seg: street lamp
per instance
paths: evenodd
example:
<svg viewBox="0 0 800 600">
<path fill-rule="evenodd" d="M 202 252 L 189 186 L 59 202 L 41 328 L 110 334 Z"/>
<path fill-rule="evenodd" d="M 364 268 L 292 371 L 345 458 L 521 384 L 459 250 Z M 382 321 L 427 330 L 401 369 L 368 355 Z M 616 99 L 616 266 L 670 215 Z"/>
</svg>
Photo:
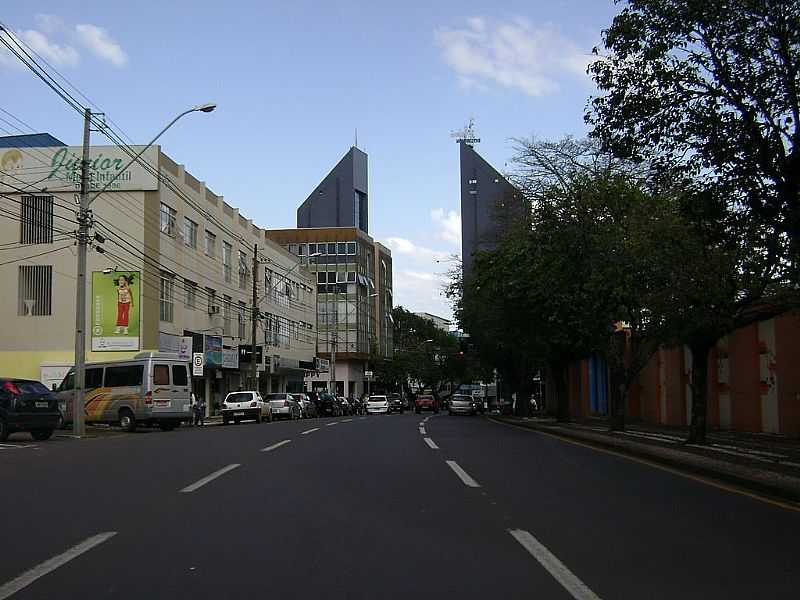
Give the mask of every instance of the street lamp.
<svg viewBox="0 0 800 600">
<path fill-rule="evenodd" d="M 74 410 L 73 429 L 76 436 L 83 436 L 85 432 L 84 412 L 85 408 L 85 365 L 86 331 L 86 303 L 87 287 L 86 283 L 89 231 L 91 220 L 90 205 L 117 180 L 121 174 L 125 171 L 175 123 L 183 116 L 192 112 L 212 112 L 217 106 L 213 103 L 206 103 L 187 110 L 179 114 L 165 127 L 94 195 L 89 199 L 90 185 L 90 133 L 92 121 L 92 111 L 86 107 L 84 114 L 84 123 L 78 219 L 78 248 L 77 259 L 75 349 Z"/>
</svg>

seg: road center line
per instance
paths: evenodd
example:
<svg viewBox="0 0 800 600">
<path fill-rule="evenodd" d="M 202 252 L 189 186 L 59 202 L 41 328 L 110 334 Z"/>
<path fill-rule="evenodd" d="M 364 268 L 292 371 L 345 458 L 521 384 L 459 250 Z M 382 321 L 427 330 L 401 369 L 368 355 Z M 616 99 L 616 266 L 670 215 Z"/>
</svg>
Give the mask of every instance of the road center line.
<svg viewBox="0 0 800 600">
<path fill-rule="evenodd" d="M 573 573 L 554 555 L 528 531 L 516 529 L 507 530 L 572 596 L 577 600 L 600 600 L 600 598 Z"/>
<path fill-rule="evenodd" d="M 72 547 L 63 553 L 47 560 L 20 575 L 14 579 L 0 586 L 0 600 L 5 600 L 35 581 L 106 541 L 117 534 L 117 532 L 104 532 L 91 537 Z"/>
<path fill-rule="evenodd" d="M 291 442 L 291 440 L 287 439 L 272 445 L 264 448 L 259 451 L 263 452 L 268 452 L 276 449 Z"/>
<path fill-rule="evenodd" d="M 435 450 L 439 448 L 431 438 L 425 436 L 424 440 L 430 448 Z"/>
<path fill-rule="evenodd" d="M 330 422 L 332 423 L 327 423 L 326 426 L 333 426 L 338 424 L 338 422 Z"/>
<path fill-rule="evenodd" d="M 448 460 L 447 459 L 446 463 L 456 474 L 462 481 L 466 485 L 469 487 L 480 487 L 480 485 L 465 471 L 458 465 L 456 461 Z"/>
<path fill-rule="evenodd" d="M 314 428 L 301 432 L 301 435 L 306 435 L 314 432 L 319 430 L 318 426 L 317 428 Z"/>
<path fill-rule="evenodd" d="M 218 470 L 190 485 L 180 490 L 181 493 L 191 493 L 222 475 L 239 467 L 241 464 L 231 464 Z"/>
</svg>

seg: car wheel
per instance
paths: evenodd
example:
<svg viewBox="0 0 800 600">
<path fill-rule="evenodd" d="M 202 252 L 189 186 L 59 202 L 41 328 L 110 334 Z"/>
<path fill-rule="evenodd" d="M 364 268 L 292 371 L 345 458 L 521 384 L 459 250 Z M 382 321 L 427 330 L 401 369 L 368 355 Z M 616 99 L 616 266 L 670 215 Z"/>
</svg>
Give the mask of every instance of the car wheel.
<svg viewBox="0 0 800 600">
<path fill-rule="evenodd" d="M 262 417 L 260 412 L 257 412 L 255 420 L 256 424 L 261 424 L 262 420 Z"/>
<path fill-rule="evenodd" d="M 223 425 L 229 425 L 230 422 L 229 419 L 227 419 L 223 417 L 222 424 Z"/>
<path fill-rule="evenodd" d="M 125 431 L 129 433 L 135 432 L 137 426 L 135 418 L 132 412 L 129 409 L 125 408 L 119 411 L 119 426 Z"/>
<path fill-rule="evenodd" d="M 7 423 L 0 417 L 0 442 L 3 442 L 7 440 L 10 432 Z"/>
<path fill-rule="evenodd" d="M 38 430 L 34 430 L 30 432 L 32 436 L 35 440 L 41 441 L 45 441 L 51 437 L 53 433 L 53 429 L 42 429 Z"/>
<path fill-rule="evenodd" d="M 241 420 L 237 418 L 238 419 L 234 419 L 234 424 L 239 425 L 241 421 Z"/>
</svg>

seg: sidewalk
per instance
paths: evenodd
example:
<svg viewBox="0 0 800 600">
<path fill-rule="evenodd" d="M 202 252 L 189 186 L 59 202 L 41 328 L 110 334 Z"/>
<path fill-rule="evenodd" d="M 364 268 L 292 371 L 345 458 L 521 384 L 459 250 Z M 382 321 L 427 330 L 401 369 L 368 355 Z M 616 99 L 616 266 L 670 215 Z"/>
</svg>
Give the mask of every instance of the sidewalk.
<svg viewBox="0 0 800 600">
<path fill-rule="evenodd" d="M 627 425 L 627 432 L 610 432 L 604 422 L 560 423 L 551 418 L 535 417 L 516 417 L 493 415 L 488 417 L 496 421 L 543 432 L 637 457 L 746 488 L 764 495 L 800 503 L 800 440 L 774 435 L 709 431 L 707 446 L 684 444 L 689 432 L 684 428 L 661 427 L 637 423 Z"/>
</svg>

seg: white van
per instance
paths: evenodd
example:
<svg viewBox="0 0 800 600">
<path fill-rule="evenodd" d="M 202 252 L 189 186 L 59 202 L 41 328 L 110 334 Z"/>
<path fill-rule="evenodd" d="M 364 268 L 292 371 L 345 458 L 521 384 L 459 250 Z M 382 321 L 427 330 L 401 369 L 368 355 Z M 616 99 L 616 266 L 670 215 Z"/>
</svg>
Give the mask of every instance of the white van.
<svg viewBox="0 0 800 600">
<path fill-rule="evenodd" d="M 188 362 L 178 358 L 177 354 L 153 352 L 143 352 L 128 360 L 86 364 L 85 381 L 85 419 L 87 423 L 102 423 L 117 424 L 128 432 L 134 432 L 138 424 L 156 424 L 163 430 L 172 430 L 183 420 L 191 420 L 191 379 Z M 71 422 L 73 418 L 74 388 L 74 368 L 69 371 L 56 391 L 60 406 L 65 422 Z"/>
</svg>

